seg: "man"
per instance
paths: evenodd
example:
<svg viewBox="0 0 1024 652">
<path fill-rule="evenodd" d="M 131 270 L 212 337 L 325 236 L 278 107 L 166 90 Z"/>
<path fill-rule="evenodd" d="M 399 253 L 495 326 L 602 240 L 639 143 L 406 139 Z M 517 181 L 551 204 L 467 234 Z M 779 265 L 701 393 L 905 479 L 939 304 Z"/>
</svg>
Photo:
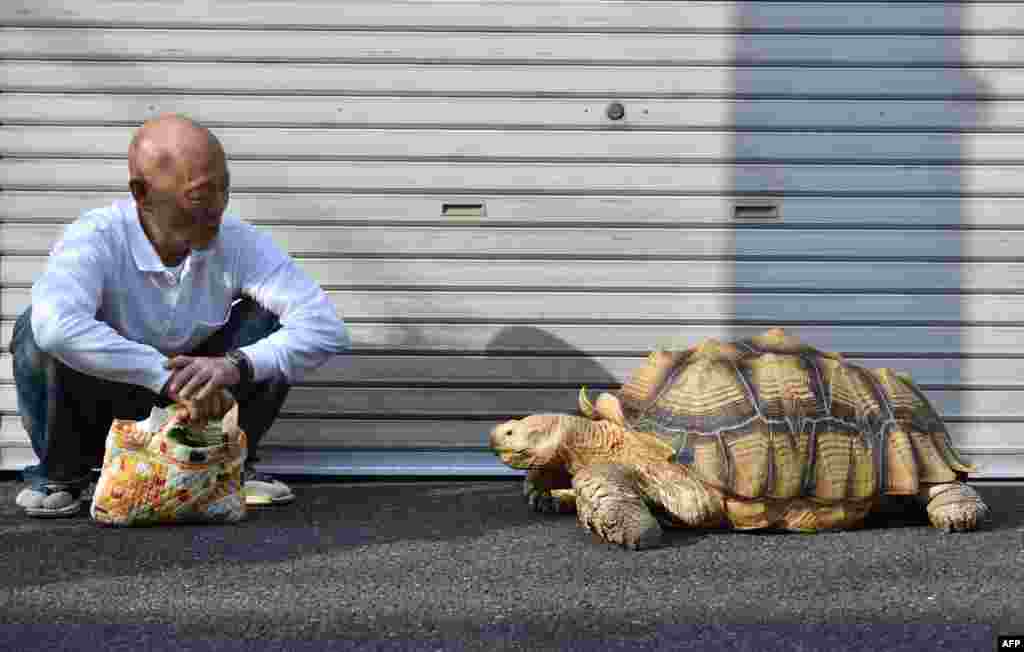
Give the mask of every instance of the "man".
<svg viewBox="0 0 1024 652">
<path fill-rule="evenodd" d="M 23 471 L 30 484 L 15 500 L 31 517 L 57 517 L 77 514 L 93 468 L 101 463 L 107 433 L 113 418 L 145 419 L 154 404 L 186 403 L 194 421 L 221 417 L 230 406 L 229 391 L 239 406 L 239 424 L 249 437 L 250 456 L 278 414 L 291 384 L 351 345 L 346 329 L 325 293 L 268 236 L 236 218 L 223 216 L 229 197 L 229 176 L 225 151 L 211 132 L 183 117 L 167 115 L 143 124 L 128 148 L 131 198 L 87 213 L 68 227 L 51 251 L 44 275 L 33 285 L 31 306 L 17 319 L 11 344 L 19 412 L 40 463 Z M 248 504 L 283 504 L 295 497 L 285 484 L 246 468 L 245 491 Z"/>
</svg>

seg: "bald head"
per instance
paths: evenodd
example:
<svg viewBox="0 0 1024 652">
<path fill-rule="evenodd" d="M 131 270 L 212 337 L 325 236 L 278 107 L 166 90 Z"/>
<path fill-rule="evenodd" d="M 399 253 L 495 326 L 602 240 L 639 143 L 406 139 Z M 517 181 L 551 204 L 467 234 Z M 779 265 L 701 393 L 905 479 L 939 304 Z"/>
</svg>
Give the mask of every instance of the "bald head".
<svg viewBox="0 0 1024 652">
<path fill-rule="evenodd" d="M 171 258 L 178 258 L 178 249 L 205 248 L 216 235 L 228 197 L 229 179 L 225 152 L 219 141 L 210 131 L 185 117 L 168 114 L 146 122 L 137 131 L 129 147 L 130 187 L 139 209 L 139 215 L 147 234 L 163 259 L 162 247 L 175 250 Z"/>
<path fill-rule="evenodd" d="M 187 118 L 170 113 L 146 122 L 137 131 L 129 147 L 129 170 L 131 179 L 161 184 L 174 179 L 182 170 L 202 163 L 223 165 L 225 161 L 224 151 L 219 141 L 210 131 Z"/>
</svg>

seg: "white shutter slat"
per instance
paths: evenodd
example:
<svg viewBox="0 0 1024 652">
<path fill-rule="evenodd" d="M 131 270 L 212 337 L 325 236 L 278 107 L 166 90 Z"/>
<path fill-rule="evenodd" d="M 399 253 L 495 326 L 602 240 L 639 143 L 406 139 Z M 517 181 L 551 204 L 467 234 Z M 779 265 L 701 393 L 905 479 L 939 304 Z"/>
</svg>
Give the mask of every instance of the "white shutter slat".
<svg viewBox="0 0 1024 652">
<path fill-rule="evenodd" d="M 0 60 L 0 75 L 5 90 L 144 92 L 183 90 L 196 93 L 245 93 L 412 94 L 514 95 L 532 97 L 542 94 L 563 96 L 606 95 L 611 99 L 622 96 L 709 95 L 728 96 L 740 91 L 743 95 L 844 97 L 935 98 L 1018 96 L 1024 92 L 1024 70 L 1017 68 L 975 67 L 967 75 L 962 68 L 829 68 L 789 66 L 738 67 L 684 66 L 647 66 L 497 65 L 328 64 L 169 62 L 40 61 Z"/>
<path fill-rule="evenodd" d="M 642 259 L 652 256 L 686 259 L 761 255 L 800 261 L 809 259 L 848 258 L 956 259 L 989 257 L 1010 262 L 1024 247 L 1024 231 L 1006 230 L 959 231 L 950 229 L 817 229 L 758 228 L 755 238 L 724 228 L 636 228 L 600 229 L 581 227 L 510 227 L 458 226 L 454 223 L 450 226 L 344 226 L 284 225 L 260 226 L 284 249 L 299 257 L 312 255 L 397 257 L 411 255 L 441 257 L 529 256 L 550 258 L 599 256 Z M 46 253 L 66 228 L 61 224 L 0 223 L 0 247 L 11 253 Z"/>
<path fill-rule="evenodd" d="M 244 95 L 159 93 L 136 90 L 130 94 L 9 92 L 0 93 L 0 115 L 6 123 L 117 123 L 134 127 L 146 119 L 167 112 L 182 112 L 214 128 L 233 125 L 306 126 L 357 128 L 377 126 L 406 129 L 414 126 L 464 128 L 468 125 L 502 129 L 526 125 L 538 129 L 611 127 L 605 112 L 609 99 L 547 98 L 518 97 L 514 98 L 432 97 L 389 97 L 347 96 L 340 89 L 335 96 L 297 95 Z M 934 99 L 886 100 L 805 99 L 801 98 L 732 100 L 717 98 L 662 99 L 616 95 L 626 109 L 620 124 L 636 129 L 730 128 L 847 130 L 856 129 L 1012 130 L 1024 127 L 1024 101 L 990 98 L 982 105 L 973 100 Z"/>
<path fill-rule="evenodd" d="M 667 193 L 684 194 L 774 193 L 948 195 L 971 194 L 1017 194 L 1020 189 L 1021 166 L 923 165 L 797 165 L 750 163 L 727 165 L 699 163 L 674 164 L 524 163 L 327 162 L 309 161 L 272 162 L 240 160 L 231 163 L 232 183 L 240 189 L 268 189 L 300 191 L 319 191 L 358 188 L 370 191 L 427 190 L 454 189 L 460 192 L 535 192 L 540 188 L 551 192 L 621 194 Z M 113 189 L 126 186 L 127 166 L 124 160 L 24 159 L 0 159 L 0 172 L 9 186 L 24 189 L 44 187 Z"/>
<path fill-rule="evenodd" d="M 403 159 L 451 157 L 455 159 L 600 160 L 662 159 L 673 162 L 743 159 L 784 160 L 796 162 L 819 161 L 823 159 L 887 162 L 894 160 L 951 162 L 994 161 L 1019 162 L 1024 148 L 1024 134 L 1003 132 L 980 134 L 942 133 L 860 133 L 854 134 L 767 132 L 737 134 L 730 131 L 642 131 L 513 131 L 424 129 L 420 130 L 280 128 L 253 128 L 223 127 L 215 131 L 231 159 L 256 158 L 283 160 L 299 158 L 352 159 L 380 157 Z M 16 157 L 124 157 L 136 127 L 32 126 L 0 126 L 0 152 Z"/>
<path fill-rule="evenodd" d="M 555 289 L 581 288 L 598 289 L 644 288 L 665 290 L 688 289 L 793 290 L 889 290 L 900 288 L 955 292 L 960 290 L 975 291 L 1014 290 L 1024 285 L 1024 263 L 846 262 L 660 261 L 655 265 L 648 261 L 591 261 L 583 260 L 537 261 L 419 259 L 306 259 L 298 259 L 299 266 L 321 285 L 379 287 L 390 284 L 408 287 L 511 287 L 529 279 L 530 285 Z M 45 270 L 45 258 L 40 256 L 7 256 L 0 260 L 0 281 L 6 284 L 32 284 Z"/>
<path fill-rule="evenodd" d="M 130 12 L 117 0 L 95 0 L 67 6 L 58 3 L 37 5 L 13 4 L 0 6 L 0 22 L 7 25 L 158 25 L 191 26 L 201 19 L 211 26 L 294 27 L 404 27 L 422 29 L 487 29 L 542 31 L 609 31 L 758 29 L 763 30 L 918 32 L 998 32 L 1024 29 L 1024 18 L 1017 3 L 987 2 L 972 3 L 922 2 L 662 2 L 596 3 L 591 0 L 567 0 L 548 2 L 514 0 L 475 2 L 420 0 L 383 2 L 360 0 L 346 2 L 343 7 L 315 0 L 271 0 L 260 2 L 258 13 L 247 0 L 222 0 L 214 4 L 194 1 L 169 4 L 156 0 L 135 1 Z"/>
<path fill-rule="evenodd" d="M 432 194 L 427 189 L 420 193 L 394 194 L 325 192 L 305 193 L 248 192 L 235 188 L 231 197 L 231 208 L 252 223 L 326 224 L 341 223 L 387 226 L 391 223 L 452 223 L 452 219 L 441 216 L 445 202 L 485 204 L 485 215 L 478 218 L 459 218 L 459 225 L 494 225 L 521 223 L 552 226 L 567 222 L 595 227 L 629 225 L 673 227 L 700 225 L 732 226 L 735 196 L 620 196 L 597 193 L 569 196 L 554 194 L 495 195 L 486 193 Z M 784 223 L 817 226 L 844 224 L 860 227 L 897 226 L 1015 227 L 1024 208 L 1024 197 L 802 197 L 788 196 L 778 201 Z M 41 189 L 19 191 L 7 190 L 0 195 L 0 218 L 28 222 L 70 221 L 88 209 L 106 206 L 127 196 L 127 191 Z M 49 227 L 40 226 L 47 239 L 55 232 Z"/>
<path fill-rule="evenodd" d="M 344 318 L 368 321 L 393 320 L 456 320 L 568 322 L 616 322 L 639 323 L 654 321 L 671 323 L 722 322 L 739 319 L 749 322 L 786 324 L 809 322 L 840 324 L 847 322 L 884 326 L 899 324 L 943 324 L 959 321 L 995 324 L 1002 322 L 1024 324 L 1024 295 L 1009 294 L 949 295 L 877 294 L 805 294 L 785 293 L 730 295 L 722 293 L 672 293 L 488 291 L 405 291 L 388 289 L 379 291 L 335 290 L 326 292 Z M 4 319 L 14 319 L 30 305 L 31 295 L 29 288 L 7 288 L 0 291 Z"/>
<path fill-rule="evenodd" d="M 1024 51 L 1020 38 L 1008 35 L 968 35 L 762 34 L 659 34 L 657 38 L 633 33 L 581 33 L 568 38 L 561 34 L 493 32 L 489 33 L 390 31 L 346 32 L 341 39 L 336 30 L 243 30 L 5 27 L 0 28 L 0 56 L 23 58 L 80 58 L 202 60 L 290 60 L 317 61 L 354 59 L 369 61 L 399 59 L 413 61 L 549 62 L 554 61 L 656 63 L 755 61 L 761 63 L 802 61 L 894 65 L 898 63 L 972 65 L 1021 59 Z"/>
</svg>

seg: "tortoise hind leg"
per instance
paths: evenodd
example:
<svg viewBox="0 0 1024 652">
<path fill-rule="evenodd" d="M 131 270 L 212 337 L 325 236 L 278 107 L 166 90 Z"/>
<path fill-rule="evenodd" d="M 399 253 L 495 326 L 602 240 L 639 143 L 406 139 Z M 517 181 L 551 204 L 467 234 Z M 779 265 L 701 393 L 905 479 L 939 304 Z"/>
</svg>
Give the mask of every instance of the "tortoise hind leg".
<svg viewBox="0 0 1024 652">
<path fill-rule="evenodd" d="M 639 549 L 653 547 L 660 543 L 662 530 L 658 522 L 647 506 L 629 470 L 619 465 L 611 464 L 602 464 L 579 470 L 571 479 L 576 496 L 577 517 L 582 525 L 605 540 L 632 549 Z"/>
<path fill-rule="evenodd" d="M 918 501 L 925 506 L 930 520 L 933 526 L 946 532 L 975 530 L 986 522 L 989 516 L 989 509 L 974 489 L 962 482 L 947 482 L 949 483 L 922 484 L 917 497 Z"/>
<path fill-rule="evenodd" d="M 726 511 L 722 495 L 717 491 L 709 488 L 693 477 L 684 466 L 671 462 L 643 464 L 639 467 L 637 475 L 640 489 L 650 502 L 657 504 L 673 519 L 673 526 L 700 528 L 718 528 L 726 526 Z"/>
</svg>

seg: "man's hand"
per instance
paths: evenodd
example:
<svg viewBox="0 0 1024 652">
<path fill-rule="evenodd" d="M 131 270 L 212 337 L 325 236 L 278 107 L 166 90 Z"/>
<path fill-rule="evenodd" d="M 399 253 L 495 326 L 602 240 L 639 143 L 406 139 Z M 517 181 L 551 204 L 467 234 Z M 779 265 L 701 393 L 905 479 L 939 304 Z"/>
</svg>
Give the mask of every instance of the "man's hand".
<svg viewBox="0 0 1024 652">
<path fill-rule="evenodd" d="M 233 363 L 222 357 L 206 357 L 176 356 L 165 361 L 164 366 L 174 371 L 166 386 L 166 395 L 174 401 L 184 403 L 188 408 L 193 421 L 204 421 L 221 418 L 230 408 L 234 401 L 223 389 L 236 384 L 240 381 L 240 373 Z"/>
<path fill-rule="evenodd" d="M 189 421 L 193 424 L 203 427 L 211 420 L 223 419 L 235 404 L 233 397 L 222 388 L 210 394 L 205 400 L 181 400 L 181 404 L 185 406 L 189 415 Z"/>
</svg>

